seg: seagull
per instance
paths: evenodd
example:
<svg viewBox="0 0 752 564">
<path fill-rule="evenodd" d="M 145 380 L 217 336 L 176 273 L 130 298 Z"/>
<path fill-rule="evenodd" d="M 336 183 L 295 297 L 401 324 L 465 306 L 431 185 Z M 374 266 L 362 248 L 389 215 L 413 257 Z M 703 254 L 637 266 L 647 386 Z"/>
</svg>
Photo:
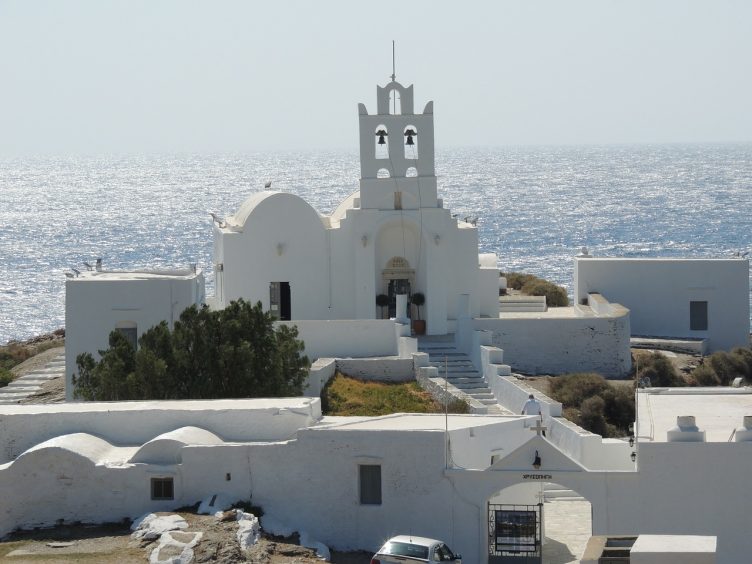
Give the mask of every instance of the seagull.
<svg viewBox="0 0 752 564">
<path fill-rule="evenodd" d="M 214 213 L 213 212 L 209 212 L 209 213 L 215 223 L 216 222 L 218 225 L 218 227 L 222 228 L 226 227 L 227 223 L 223 218 L 221 218 Z"/>
<path fill-rule="evenodd" d="M 471 216 L 467 216 L 463 218 L 463 222 L 468 223 L 469 223 L 470 217 Z"/>
<path fill-rule="evenodd" d="M 741 254 L 741 258 L 744 258 L 749 255 L 749 251 L 747 251 Z"/>
<path fill-rule="evenodd" d="M 64 272 L 65 276 L 68 278 L 73 278 L 74 275 L 73 274 L 68 272 Z"/>
<path fill-rule="evenodd" d="M 470 219 L 470 224 L 473 226 L 477 226 L 477 222 L 479 218 L 477 217 Z"/>
<path fill-rule="evenodd" d="M 78 277 L 81 273 L 80 271 L 75 268 L 70 269 L 75 273 L 76 277 Z"/>
<path fill-rule="evenodd" d="M 93 268 L 88 262 L 84 261 L 83 263 L 86 268 L 90 271 L 94 269 Z"/>
<path fill-rule="evenodd" d="M 271 188 L 272 184 L 272 181 L 270 180 L 266 182 L 264 186 L 266 188 L 264 189 L 268 189 Z"/>
</svg>

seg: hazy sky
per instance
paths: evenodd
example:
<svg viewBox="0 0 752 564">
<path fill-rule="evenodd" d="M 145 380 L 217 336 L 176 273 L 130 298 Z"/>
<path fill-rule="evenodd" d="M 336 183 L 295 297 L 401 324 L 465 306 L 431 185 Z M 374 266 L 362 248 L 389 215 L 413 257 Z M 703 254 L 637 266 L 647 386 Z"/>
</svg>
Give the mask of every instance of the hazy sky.
<svg viewBox="0 0 752 564">
<path fill-rule="evenodd" d="M 375 113 L 375 85 L 386 83 L 391 72 L 391 39 L 397 40 L 397 79 L 415 86 L 416 108 L 435 100 L 437 146 L 732 141 L 752 141 L 752 1 L 649 0 L 436 2 L 424 0 L 211 2 L 163 1 L 0 1 L 0 156 L 22 153 L 199 152 L 357 148 L 357 102 Z"/>
</svg>

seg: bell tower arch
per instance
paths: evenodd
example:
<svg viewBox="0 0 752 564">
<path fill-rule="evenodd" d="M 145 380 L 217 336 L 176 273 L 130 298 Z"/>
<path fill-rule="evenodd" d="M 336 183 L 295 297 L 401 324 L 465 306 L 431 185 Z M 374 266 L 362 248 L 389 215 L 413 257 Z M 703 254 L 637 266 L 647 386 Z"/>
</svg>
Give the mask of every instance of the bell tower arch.
<svg viewBox="0 0 752 564">
<path fill-rule="evenodd" d="M 421 114 L 416 114 L 414 108 L 414 85 L 404 86 L 395 80 L 393 75 L 393 80 L 384 86 L 377 86 L 377 114 L 369 114 L 364 104 L 359 104 L 360 157 L 361 169 L 361 208 L 395 209 L 395 202 L 400 202 L 403 207 L 398 209 L 436 208 L 437 202 L 434 150 L 433 102 L 429 101 Z M 405 207 L 403 202 L 411 202 L 410 207 Z"/>
</svg>

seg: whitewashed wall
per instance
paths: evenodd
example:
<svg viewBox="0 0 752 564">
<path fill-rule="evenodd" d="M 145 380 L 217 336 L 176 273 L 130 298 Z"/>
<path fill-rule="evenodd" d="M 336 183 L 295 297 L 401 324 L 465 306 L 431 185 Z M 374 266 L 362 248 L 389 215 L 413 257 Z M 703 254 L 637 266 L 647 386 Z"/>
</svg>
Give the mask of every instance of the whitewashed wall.
<svg viewBox="0 0 752 564">
<path fill-rule="evenodd" d="M 591 371 L 600 373 L 607 377 L 621 377 L 629 372 L 631 365 L 629 312 L 621 307 L 619 312 L 612 315 L 599 317 L 562 317 L 475 319 L 472 324 L 476 330 L 491 331 L 491 344 L 504 350 L 504 362 L 510 365 L 514 371 L 532 374 L 555 374 Z"/>
<path fill-rule="evenodd" d="M 575 298 L 579 304 L 591 292 L 598 292 L 611 302 L 618 302 L 630 310 L 632 335 L 707 339 L 709 351 L 749 345 L 750 319 L 749 260 L 740 259 L 654 259 L 574 258 L 575 280 Z M 690 301 L 708 301 L 708 331 L 690 331 Z"/>
<path fill-rule="evenodd" d="M 87 351 L 99 359 L 98 351 L 107 349 L 110 332 L 123 324 L 136 324 L 139 338 L 142 333 L 165 320 L 171 325 L 187 307 L 204 303 L 204 278 L 200 272 L 194 275 L 153 277 L 145 275 L 142 279 L 125 272 L 120 279 L 116 273 L 103 273 L 107 278 L 94 272 L 85 274 L 79 278 L 71 278 L 66 281 L 66 399 L 70 402 L 73 398 L 72 375 L 77 373 L 76 356 Z"/>
<path fill-rule="evenodd" d="M 390 320 L 362 319 L 364 320 L 302 320 L 278 322 L 290 326 L 296 326 L 298 330 L 298 338 L 305 342 L 305 354 L 312 360 L 319 358 L 344 357 L 360 358 L 382 356 L 396 356 L 399 352 L 399 339 L 395 322 Z"/>
<path fill-rule="evenodd" d="M 48 439 L 64 434 L 83 432 L 102 437 L 116 445 L 142 444 L 161 434 L 181 427 L 193 425 L 201 427 L 228 441 L 281 440 L 293 434 L 297 429 L 310 424 L 321 416 L 320 400 L 309 398 L 237 400 L 119 402 L 96 402 L 34 405 L 30 406 L 0 406 L 0 417 L 4 423 L 0 427 L 0 464 L 10 461 L 31 447 Z"/>
</svg>

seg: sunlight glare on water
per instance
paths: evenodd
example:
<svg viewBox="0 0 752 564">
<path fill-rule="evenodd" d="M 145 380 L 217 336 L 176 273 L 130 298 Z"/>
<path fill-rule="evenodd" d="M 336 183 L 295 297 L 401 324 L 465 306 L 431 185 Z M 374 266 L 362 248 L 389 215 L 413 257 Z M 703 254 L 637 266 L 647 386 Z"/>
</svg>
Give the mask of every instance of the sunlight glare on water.
<svg viewBox="0 0 752 564">
<path fill-rule="evenodd" d="M 213 294 L 211 211 L 230 216 L 247 196 L 262 189 L 266 180 L 273 180 L 273 189 L 297 193 L 326 215 L 358 187 L 359 167 L 355 152 L 219 155 L 64 157 L 34 157 L 0 161 L 0 343 L 29 337 L 64 326 L 65 271 L 102 256 L 106 268 L 184 267 L 195 261 L 207 274 L 207 294 Z M 445 150 L 436 154 L 439 195 L 457 217 L 478 217 L 480 252 L 497 252 L 502 270 L 527 271 L 564 285 L 572 292 L 572 257 L 585 245 L 597 256 L 652 257 L 729 257 L 735 252 L 752 249 L 752 144 L 580 147 L 541 147 Z"/>
</svg>

